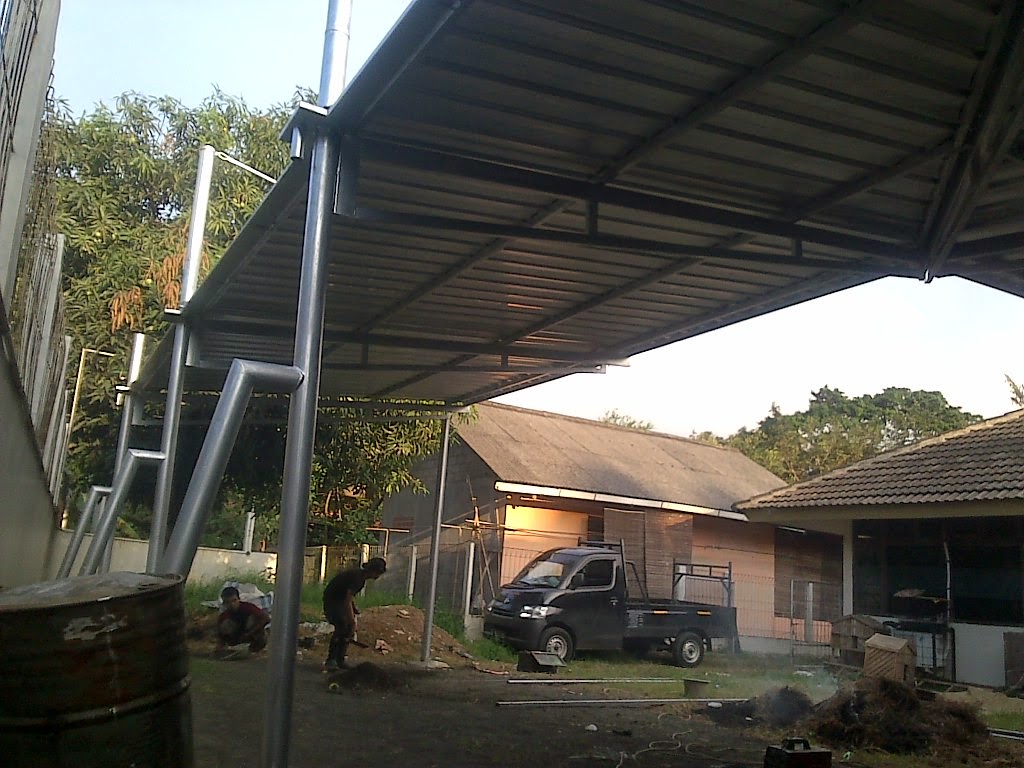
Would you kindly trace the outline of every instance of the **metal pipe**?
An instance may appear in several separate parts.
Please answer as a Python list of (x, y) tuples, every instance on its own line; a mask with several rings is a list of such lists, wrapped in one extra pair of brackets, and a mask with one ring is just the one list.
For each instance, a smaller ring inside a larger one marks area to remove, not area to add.
[(337, 101), (345, 87), (348, 47), (350, 35), (352, 0), (329, 0), (318, 100), (318, 106), (329, 107)]
[(621, 677), (593, 678), (554, 678), (548, 679), (524, 677), (515, 677), (505, 681), (510, 685), (560, 685), (594, 683), (683, 683), (687, 681), (678, 678), (670, 677)]
[(104, 511), (80, 570), (80, 575), (90, 575), (98, 572), (104, 560), (108, 546), (112, 544), (118, 515), (139, 467), (142, 463), (155, 463), (163, 460), (163, 453), (134, 449), (127, 449), (121, 467), (115, 475), (110, 496), (107, 500)]
[(304, 377), (290, 398), (278, 543), (278, 568), (275, 589), (275, 619), (272, 624), (261, 764), (264, 768), (285, 768), (288, 762), (298, 626), (313, 450), (318, 402), (328, 271), (328, 247), (338, 168), (338, 147), (332, 137), (320, 134), (315, 137), (311, 152), (309, 190), (304, 230), (293, 361)]
[(448, 453), (451, 423), (451, 416), (445, 416), (440, 459), (438, 471), (436, 511), (431, 540), (430, 561), (430, 572), (427, 602), (425, 607), (424, 628), (422, 635), (421, 661), (426, 662), (430, 659), (430, 652), (437, 585), (440, 536), (443, 515), (445, 486), (447, 471)]
[(110, 357), (116, 357), (115, 353), (107, 352), (102, 350), (90, 348), (83, 348), (81, 351), (73, 397), (67, 424), (68, 445), (70, 443), (70, 436), (73, 430), (77, 414), (81, 394), (84, 372), (85, 363), (87, 354), (95, 354)]
[(138, 378), (141, 367), (146, 337), (141, 333), (135, 333), (133, 340), (133, 348), (127, 380), (127, 391), (123, 399), (122, 415), (115, 456), (114, 476), (117, 475), (128, 449), (128, 444), (132, 422), (134, 415), (134, 399), (131, 394), (131, 387)]
[(539, 700), (505, 701), (497, 701), (495, 706), (611, 706), (634, 705), (653, 705), (677, 703), (707, 703), (711, 702), (730, 703), (750, 701), (746, 698), (661, 698), (655, 699), (639, 698), (637, 699), (607, 699)]
[(61, 564), (58, 570), (56, 578), (61, 579), (68, 578), (91, 520), (94, 511), (101, 496), (108, 495), (111, 491), (111, 487), (97, 486), (92, 486), (89, 492), (86, 503), (81, 516), (75, 529)]
[(244, 415), (246, 406), (256, 383), (271, 391), (292, 391), (302, 379), (301, 373), (295, 367), (236, 359), (232, 363), (219, 401), (213, 416), (169, 542), (159, 562), (159, 572), (187, 575), (194, 560), (203, 528), (214, 500)]
[[(169, 363), (169, 372), (161, 439), (161, 450), (166, 458), (158, 470), (146, 563), (146, 572), (156, 573), (165, 545), (179, 429), (186, 356), (191, 330), (184, 321), (175, 325), (173, 347)], [(183, 309), (194, 294), (197, 286), (210, 193), (215, 150), (211, 145), (204, 145), (200, 148), (194, 195), (181, 282), (179, 306)]]

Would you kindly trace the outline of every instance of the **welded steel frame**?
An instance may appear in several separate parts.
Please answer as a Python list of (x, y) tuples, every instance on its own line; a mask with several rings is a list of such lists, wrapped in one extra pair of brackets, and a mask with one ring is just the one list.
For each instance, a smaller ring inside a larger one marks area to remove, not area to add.
[(83, 511), (77, 523), (61, 564), (56, 575), (57, 580), (69, 577), (75, 560), (81, 547), (84, 536), (91, 522), (95, 510), (100, 505), (100, 501), (111, 493), (112, 487), (95, 485), (90, 488)]

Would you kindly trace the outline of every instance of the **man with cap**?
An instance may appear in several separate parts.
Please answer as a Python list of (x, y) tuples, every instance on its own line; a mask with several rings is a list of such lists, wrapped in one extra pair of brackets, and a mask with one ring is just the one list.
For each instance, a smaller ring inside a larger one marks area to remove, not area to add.
[(383, 558), (373, 557), (359, 567), (345, 570), (336, 575), (326, 586), (323, 596), (324, 613), (328, 622), (334, 626), (327, 659), (324, 665), (325, 671), (330, 671), (346, 666), (347, 649), (355, 634), (357, 609), (354, 602), (354, 596), (362, 590), (367, 580), (375, 580), (386, 572), (386, 563)]

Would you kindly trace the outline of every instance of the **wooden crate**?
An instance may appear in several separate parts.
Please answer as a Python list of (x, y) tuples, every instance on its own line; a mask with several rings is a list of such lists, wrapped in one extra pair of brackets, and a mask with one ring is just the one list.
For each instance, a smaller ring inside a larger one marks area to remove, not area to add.
[(916, 665), (916, 650), (907, 639), (880, 634), (875, 634), (865, 642), (864, 676), (869, 677), (876, 677), (889, 679), (913, 685), (915, 681)]
[(866, 641), (875, 634), (886, 634), (886, 630), (883, 624), (872, 617), (866, 615), (850, 614), (832, 622), (831, 641), (831, 648), (843, 663), (858, 666), (863, 666)]

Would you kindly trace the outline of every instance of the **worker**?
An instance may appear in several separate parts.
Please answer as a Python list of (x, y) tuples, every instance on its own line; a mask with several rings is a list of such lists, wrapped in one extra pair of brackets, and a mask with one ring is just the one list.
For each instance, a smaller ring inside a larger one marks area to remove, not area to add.
[(342, 667), (347, 667), (347, 649), (349, 644), (355, 638), (357, 608), (353, 597), (362, 590), (367, 580), (375, 580), (386, 572), (386, 561), (379, 557), (373, 557), (359, 567), (340, 571), (327, 585), (323, 594), (323, 606), (326, 619), (334, 627), (327, 658), (324, 665), (324, 671), (332, 671)]
[(267, 611), (252, 603), (241, 600), (238, 588), (228, 585), (221, 592), (222, 611), (217, 620), (217, 655), (223, 655), (228, 647), (248, 642), (250, 652), (256, 652), (264, 648), (267, 642), (267, 629), (271, 618)]

